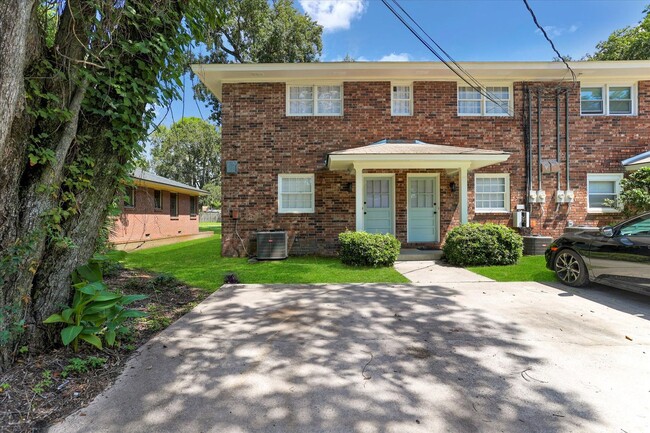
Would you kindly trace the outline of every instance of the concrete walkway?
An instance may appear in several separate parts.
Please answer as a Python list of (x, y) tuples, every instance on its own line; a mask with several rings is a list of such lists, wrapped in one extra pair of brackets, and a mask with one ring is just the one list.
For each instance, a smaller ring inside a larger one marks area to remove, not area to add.
[(575, 290), (532, 283), (473, 283), (431, 285), (399, 284), (286, 286), (225, 286), (137, 351), (114, 385), (85, 408), (50, 429), (50, 433), (97, 432), (311, 433), (322, 432), (360, 433), (511, 432), (647, 432), (650, 421), (650, 298), (609, 289)]
[(394, 263), (394, 268), (413, 283), (437, 284), (444, 283), (477, 282), (492, 282), (493, 280), (475, 273), (463, 268), (448, 265), (440, 261), (431, 261), (402, 261)]

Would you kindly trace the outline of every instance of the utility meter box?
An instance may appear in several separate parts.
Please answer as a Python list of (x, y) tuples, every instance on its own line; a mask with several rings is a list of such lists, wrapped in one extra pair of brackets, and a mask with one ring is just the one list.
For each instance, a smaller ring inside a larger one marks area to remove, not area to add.
[(555, 199), (556, 197), (556, 203), (564, 203), (565, 201), (565, 191), (563, 190), (558, 190), (557, 189)]
[(517, 210), (513, 212), (513, 225), (516, 227), (520, 228), (524, 228), (529, 227), (529, 212), (528, 212), (524, 210)]
[(537, 191), (532, 190), (530, 191), (529, 192), (529, 201), (532, 203), (536, 203), (537, 201)]
[(572, 190), (566, 190), (565, 193), (565, 203), (573, 203), (575, 199), (574, 191)]
[(544, 190), (538, 190), (537, 193), (537, 203), (545, 203), (546, 201), (546, 194)]

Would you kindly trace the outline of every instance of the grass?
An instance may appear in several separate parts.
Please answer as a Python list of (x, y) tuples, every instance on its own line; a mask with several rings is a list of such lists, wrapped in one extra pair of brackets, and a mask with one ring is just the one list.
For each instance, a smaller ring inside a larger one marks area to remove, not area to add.
[(516, 265), (498, 266), (470, 267), (466, 269), (499, 282), (522, 282), (526, 281), (543, 282), (549, 282), (558, 281), (553, 271), (546, 269), (544, 255), (540, 256), (523, 256)]
[(221, 257), (221, 240), (220, 223), (200, 223), (200, 230), (215, 230), (215, 236), (191, 241), (162, 246), (128, 253), (122, 260), (126, 267), (170, 274), (188, 285), (214, 291), (222, 285), (227, 274), (235, 273), (241, 283), (249, 284), (258, 283), (262, 284), (277, 283), (375, 283), (379, 282), (394, 283), (409, 282), (406, 278), (392, 268), (357, 268), (344, 265), (336, 258), (308, 257), (291, 257), (285, 260), (250, 263), (244, 258), (231, 258)]
[(199, 222), (199, 231), (211, 231), (215, 233), (220, 235), (221, 233), (221, 223), (219, 222)]

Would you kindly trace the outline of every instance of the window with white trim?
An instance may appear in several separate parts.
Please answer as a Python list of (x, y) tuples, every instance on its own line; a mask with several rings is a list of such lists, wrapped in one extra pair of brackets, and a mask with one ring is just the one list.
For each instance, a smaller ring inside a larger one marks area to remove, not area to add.
[(407, 84), (400, 84), (398, 85), (392, 85), (391, 100), (391, 114), (394, 116), (410, 116), (412, 113), (412, 86)]
[[(465, 116), (509, 116), (511, 104), (511, 86), (488, 86), (483, 93), (469, 86), (458, 86), (458, 115)], [(482, 94), (485, 93), (489, 98)]]
[(342, 101), (343, 93), (343, 85), (287, 85), (287, 115), (294, 116), (338, 116), (342, 115), (343, 105)]
[(635, 103), (636, 93), (635, 86), (629, 85), (585, 85), (580, 88), (581, 115), (631, 115), (635, 114)]
[(509, 174), (488, 174), (482, 173), (475, 175), (475, 209), (476, 213), (499, 212), (510, 212), (510, 195)]
[(315, 195), (314, 186), (314, 174), (278, 174), (278, 213), (314, 213), (314, 208)]
[(616, 202), (620, 193), (620, 182), (624, 174), (616, 173), (612, 174), (587, 174), (587, 181), (588, 212), (618, 212), (619, 210), (610, 203)]

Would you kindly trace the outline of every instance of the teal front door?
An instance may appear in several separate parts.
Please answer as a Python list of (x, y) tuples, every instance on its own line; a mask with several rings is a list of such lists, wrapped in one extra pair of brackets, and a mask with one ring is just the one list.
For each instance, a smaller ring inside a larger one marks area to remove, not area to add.
[(364, 230), (369, 233), (379, 233), (383, 234), (387, 233), (394, 234), (394, 224), (393, 220), (394, 216), (393, 203), (393, 181), (392, 177), (364, 177)]
[(408, 242), (436, 242), (439, 240), (437, 230), (438, 192), (437, 177), (431, 177), (409, 176), (408, 181)]

